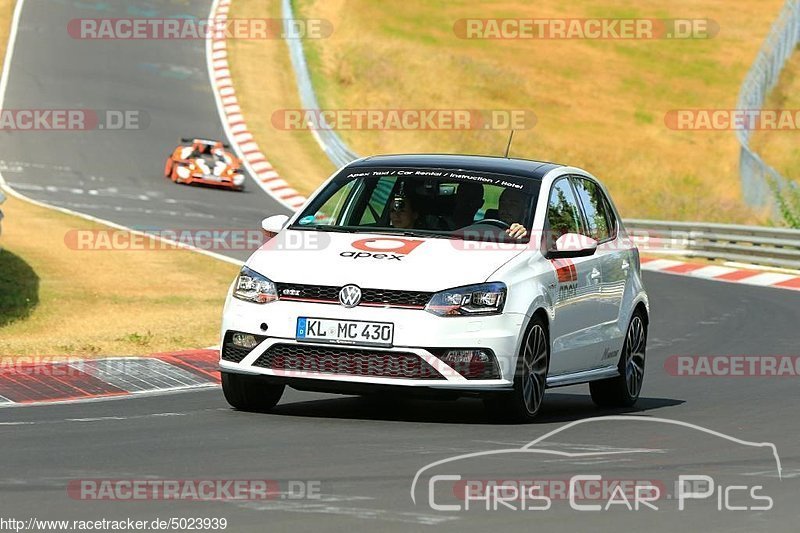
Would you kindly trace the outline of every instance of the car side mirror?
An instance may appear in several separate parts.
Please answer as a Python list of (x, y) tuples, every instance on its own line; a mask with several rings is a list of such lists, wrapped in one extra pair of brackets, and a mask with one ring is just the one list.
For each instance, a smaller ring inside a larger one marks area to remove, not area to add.
[(264, 219), (261, 224), (263, 231), (270, 237), (274, 236), (281, 231), (290, 218), (286, 215), (274, 215)]
[(573, 258), (590, 256), (594, 254), (598, 246), (598, 242), (594, 239), (584, 235), (573, 233), (567, 233), (556, 239), (555, 248), (548, 251), (547, 256), (548, 259)]

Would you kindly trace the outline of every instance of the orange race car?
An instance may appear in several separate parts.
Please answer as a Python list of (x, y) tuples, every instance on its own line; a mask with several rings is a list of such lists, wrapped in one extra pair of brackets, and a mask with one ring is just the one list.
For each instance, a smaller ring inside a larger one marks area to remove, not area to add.
[(227, 188), (239, 191), (244, 189), (245, 176), (242, 169), (240, 160), (227, 150), (230, 146), (218, 141), (198, 138), (192, 139), (182, 138), (181, 143), (166, 160), (164, 175), (176, 183), (189, 184), (196, 183)]

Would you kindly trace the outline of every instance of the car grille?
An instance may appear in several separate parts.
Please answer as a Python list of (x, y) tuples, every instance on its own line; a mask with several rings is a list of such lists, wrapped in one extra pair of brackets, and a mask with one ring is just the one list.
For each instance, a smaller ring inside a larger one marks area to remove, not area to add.
[[(429, 292), (362, 288), (362, 298), (359, 305), (387, 307), (399, 307), (421, 309), (429, 302), (433, 294)], [(339, 293), (341, 286), (310, 285), (286, 283), (277, 283), (276, 287), (280, 300), (311, 301), (322, 303), (339, 303)]]
[(236, 346), (232, 344), (224, 344), (222, 349), (222, 353), (221, 358), (226, 361), (237, 363), (241, 362), (247, 355), (250, 351), (248, 349)]
[(307, 372), (356, 376), (408, 379), (444, 379), (432, 366), (415, 354), (411, 353), (356, 349), (340, 347), (326, 347), (285, 344), (275, 344), (256, 360), (254, 366), (289, 372)]
[(500, 379), (500, 372), (495, 363), (473, 363), (465, 365), (453, 365), (452, 368), (468, 380), (479, 380)]

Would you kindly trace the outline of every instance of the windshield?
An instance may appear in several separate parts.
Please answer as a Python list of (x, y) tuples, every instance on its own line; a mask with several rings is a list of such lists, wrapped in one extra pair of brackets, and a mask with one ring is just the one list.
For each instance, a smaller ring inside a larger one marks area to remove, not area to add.
[[(510, 226), (518, 224), (524, 226), (529, 234), (541, 182), (536, 179), (462, 170), (406, 168), (348, 169), (333, 180), (314, 199), (292, 225), (292, 229), (315, 229), (323, 231), (344, 231), (356, 233), (388, 233), (419, 234), (424, 236), (476, 240), (515, 240), (508, 236)], [(526, 242), (527, 236), (516, 240)]]

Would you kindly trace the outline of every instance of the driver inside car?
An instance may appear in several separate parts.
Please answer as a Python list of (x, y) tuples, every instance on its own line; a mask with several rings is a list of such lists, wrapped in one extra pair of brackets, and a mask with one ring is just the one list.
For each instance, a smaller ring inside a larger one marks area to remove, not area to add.
[(527, 195), (523, 192), (506, 188), (499, 197), (497, 218), (510, 225), (506, 232), (510, 237), (520, 240), (527, 236), (528, 232), (524, 226), (518, 222), (524, 217), (527, 199)]
[(403, 194), (402, 192), (393, 198), (391, 206), (390, 217), (391, 226), (395, 228), (406, 229), (413, 229), (418, 227), (420, 217), (416, 207), (418, 200), (411, 195)]
[(435, 213), (430, 213), (430, 199), (407, 189), (407, 183), (402, 183), (391, 201), (390, 208), (390, 222), (392, 227), (404, 229), (417, 229), (439, 231), (448, 231), (449, 229), (441, 216)]

